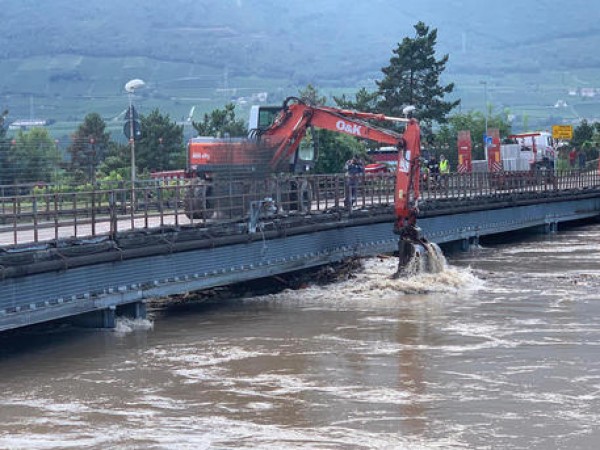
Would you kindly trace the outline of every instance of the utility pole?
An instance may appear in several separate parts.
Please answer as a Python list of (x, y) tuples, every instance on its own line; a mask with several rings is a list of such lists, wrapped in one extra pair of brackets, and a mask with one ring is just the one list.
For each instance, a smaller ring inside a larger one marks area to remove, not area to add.
[(130, 127), (128, 131), (131, 150), (131, 202), (132, 211), (135, 206), (135, 191), (136, 175), (135, 152), (135, 145), (136, 135), (139, 125), (134, 122), (136, 121), (135, 112), (133, 106), (133, 97), (135, 90), (145, 86), (145, 82), (140, 79), (132, 79), (125, 84), (125, 89), (128, 94), (129, 99), (128, 122), (125, 127)]
[(484, 119), (485, 123), (484, 128), (484, 134), (483, 138), (484, 142), (484, 152), (486, 160), (487, 160), (487, 150), (488, 134), (487, 136), (488, 128), (488, 111), (487, 88), (487, 81), (480, 81), (480, 84), (483, 84), (484, 88)]

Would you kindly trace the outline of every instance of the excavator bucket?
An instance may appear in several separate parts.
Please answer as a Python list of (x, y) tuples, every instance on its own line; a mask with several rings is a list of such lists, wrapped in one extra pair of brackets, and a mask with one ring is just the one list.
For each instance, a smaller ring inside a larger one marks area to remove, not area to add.
[(444, 270), (446, 263), (445, 259), (441, 250), (437, 244), (429, 242), (424, 239), (419, 240), (405, 239), (399, 239), (398, 254), (399, 262), (397, 272), (394, 273), (393, 278), (397, 278), (405, 276), (417, 275), (423, 273), (438, 273)]

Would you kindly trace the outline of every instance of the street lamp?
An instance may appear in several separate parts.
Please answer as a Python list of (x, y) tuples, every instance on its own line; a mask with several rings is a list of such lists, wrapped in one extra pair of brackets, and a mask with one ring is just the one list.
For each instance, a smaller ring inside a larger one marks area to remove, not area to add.
[(484, 150), (486, 159), (487, 161), (487, 145), (488, 117), (487, 96), (487, 81), (480, 81), (480, 82), (484, 87), (484, 117), (485, 121), (484, 130)]
[(487, 81), (480, 81), (481, 84), (483, 84), (483, 112), (485, 119), (485, 128), (484, 133), (487, 138), (487, 87)]
[(136, 174), (135, 151), (135, 140), (138, 127), (136, 123), (136, 117), (133, 105), (133, 97), (135, 90), (145, 86), (145, 82), (140, 79), (132, 79), (125, 84), (125, 90), (128, 94), (129, 100), (129, 108), (127, 116), (128, 123), (126, 123), (125, 128), (129, 125), (129, 138), (131, 150), (131, 197), (132, 209), (135, 204), (135, 190)]

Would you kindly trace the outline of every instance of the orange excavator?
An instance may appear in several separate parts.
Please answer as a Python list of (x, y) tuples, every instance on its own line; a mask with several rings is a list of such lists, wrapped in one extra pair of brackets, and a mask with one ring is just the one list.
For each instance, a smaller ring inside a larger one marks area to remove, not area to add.
[[(396, 220), (394, 230), (399, 236), (399, 270), (406, 266), (415, 255), (423, 255), (426, 242), (416, 224), (418, 210), (419, 188), (420, 129), (417, 120), (410, 118), (398, 118), (375, 113), (369, 113), (323, 106), (310, 105), (295, 97), (289, 97), (284, 101), (283, 106), (270, 125), (262, 129), (254, 130), (250, 139), (226, 140), (199, 138), (190, 142), (189, 151), (189, 167), (198, 178), (212, 180), (216, 173), (264, 173), (301, 172), (302, 160), (299, 151), (301, 143), (310, 128), (314, 127), (341, 133), (395, 147), (398, 151), (394, 199)], [(405, 132), (401, 133), (371, 125), (375, 121), (385, 122), (389, 121), (406, 123)], [(199, 196), (204, 204), (199, 205), (197, 199), (187, 202), (193, 210), (188, 215), (200, 212), (208, 200), (206, 186), (205, 191)]]

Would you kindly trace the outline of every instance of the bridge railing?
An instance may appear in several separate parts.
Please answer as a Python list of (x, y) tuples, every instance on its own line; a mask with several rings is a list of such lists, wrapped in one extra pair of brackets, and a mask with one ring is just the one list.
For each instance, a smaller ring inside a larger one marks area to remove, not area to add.
[[(0, 222), (0, 246), (4, 247), (68, 239), (86, 239), (114, 237), (117, 233), (134, 230), (143, 232), (152, 228), (188, 226), (208, 226), (230, 222), (248, 223), (249, 218), (272, 218), (320, 214), (327, 211), (337, 210), (351, 214), (353, 210), (385, 207), (393, 204), (394, 174), (382, 173), (349, 178), (342, 174), (320, 175), (288, 175), (269, 178), (252, 178), (191, 183), (185, 182), (168, 184), (154, 183), (137, 184), (135, 189), (122, 184), (98, 186), (81, 190), (47, 186), (42, 189), (31, 187), (0, 187)], [(420, 180), (421, 197), (425, 203), (430, 200), (491, 197), (512, 192), (540, 193), (600, 188), (600, 176), (596, 170), (553, 173), (508, 172), (493, 174), (484, 173), (462, 174), (455, 173)]]

